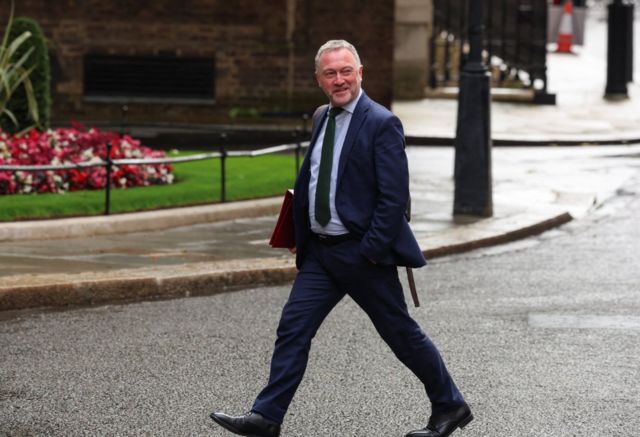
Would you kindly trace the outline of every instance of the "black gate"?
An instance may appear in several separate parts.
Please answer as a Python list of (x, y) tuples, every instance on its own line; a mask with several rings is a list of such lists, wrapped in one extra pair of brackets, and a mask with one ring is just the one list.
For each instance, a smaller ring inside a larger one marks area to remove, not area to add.
[(433, 33), (431, 39), (431, 63), (429, 85), (432, 89), (457, 86), (460, 70), (464, 64), (468, 53), (467, 30), (468, 32), (467, 11), (469, 1), (485, 1), (484, 57), (491, 73), (493, 87), (501, 88), (520, 89), (524, 96), (530, 96), (530, 100), (541, 103), (555, 103), (555, 96), (547, 92), (546, 42), (547, 32), (547, 0), (433, 0), (434, 8)]

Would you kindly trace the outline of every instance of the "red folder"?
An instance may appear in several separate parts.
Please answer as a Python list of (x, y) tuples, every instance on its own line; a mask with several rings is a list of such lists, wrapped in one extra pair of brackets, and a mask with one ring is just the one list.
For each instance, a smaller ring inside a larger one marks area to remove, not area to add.
[(295, 247), (295, 238), (293, 216), (293, 190), (289, 189), (285, 193), (282, 206), (280, 212), (277, 222), (272, 234), (269, 244), (274, 248), (291, 248)]

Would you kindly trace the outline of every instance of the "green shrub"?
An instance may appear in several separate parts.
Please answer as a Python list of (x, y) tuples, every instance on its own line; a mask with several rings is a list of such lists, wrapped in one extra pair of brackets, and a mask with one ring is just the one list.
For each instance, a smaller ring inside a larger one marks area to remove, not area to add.
[(9, 32), (8, 41), (12, 41), (27, 32), (32, 36), (27, 39), (20, 45), (12, 56), (14, 62), (22, 58), (29, 50), (33, 49), (23, 66), (27, 70), (32, 69), (29, 76), (37, 106), (38, 116), (35, 120), (31, 114), (26, 87), (20, 87), (16, 89), (7, 105), (7, 109), (12, 113), (17, 121), (17, 125), (5, 113), (0, 118), (0, 128), (13, 133), (22, 131), (34, 125), (43, 129), (49, 128), (51, 99), (50, 92), (50, 84), (51, 78), (48, 51), (43, 33), (37, 22), (29, 18), (20, 17), (13, 20)]

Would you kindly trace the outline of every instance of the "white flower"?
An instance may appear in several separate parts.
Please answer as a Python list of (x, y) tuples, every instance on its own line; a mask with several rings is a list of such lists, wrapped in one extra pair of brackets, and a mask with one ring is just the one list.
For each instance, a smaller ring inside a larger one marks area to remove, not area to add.
[(94, 156), (93, 153), (93, 148), (88, 148), (82, 152), (82, 156), (84, 160), (89, 160)]

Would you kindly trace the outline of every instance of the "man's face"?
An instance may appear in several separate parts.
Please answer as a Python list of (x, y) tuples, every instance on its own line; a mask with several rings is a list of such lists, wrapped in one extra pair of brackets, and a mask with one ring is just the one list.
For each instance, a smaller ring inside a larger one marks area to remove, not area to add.
[(320, 87), (328, 97), (332, 106), (341, 107), (351, 102), (358, 96), (361, 87), (363, 67), (357, 65), (355, 58), (351, 52), (344, 48), (324, 51), (319, 58), (319, 63), (318, 68), (315, 74)]

